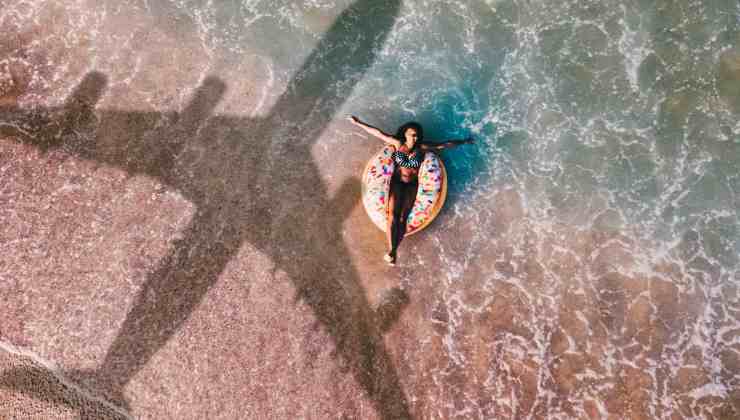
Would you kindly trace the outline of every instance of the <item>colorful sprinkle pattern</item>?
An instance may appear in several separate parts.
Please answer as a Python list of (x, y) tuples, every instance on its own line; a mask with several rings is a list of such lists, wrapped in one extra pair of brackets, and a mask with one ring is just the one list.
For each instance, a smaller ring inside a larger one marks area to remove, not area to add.
[[(419, 185), (415, 202), (407, 220), (407, 235), (423, 227), (437, 215), (435, 209), (441, 207), (442, 203), (437, 201), (444, 200), (443, 187), (444, 178), (441, 160), (435, 153), (427, 152), (421, 166), (418, 179)], [(394, 149), (390, 146), (386, 146), (370, 160), (363, 175), (363, 185), (362, 198), (365, 209), (374, 224), (384, 231), (386, 230), (386, 209), (390, 183), (394, 168), (394, 163), (391, 157)]]

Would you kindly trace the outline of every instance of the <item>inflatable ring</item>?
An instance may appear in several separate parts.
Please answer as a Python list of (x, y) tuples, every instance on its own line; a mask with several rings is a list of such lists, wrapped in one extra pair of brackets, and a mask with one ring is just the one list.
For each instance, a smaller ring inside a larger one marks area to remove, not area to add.
[[(423, 229), (435, 219), (444, 204), (447, 193), (447, 174), (442, 160), (436, 153), (426, 152), (425, 157), (419, 170), (418, 179), (419, 185), (415, 202), (409, 215), (407, 221), (406, 235), (410, 235)], [(390, 184), (394, 169), (394, 163), (391, 157), (394, 150), (393, 146), (385, 146), (382, 150), (369, 160), (362, 177), (362, 199), (363, 205), (369, 217), (378, 228), (385, 232), (387, 227), (387, 207)]]

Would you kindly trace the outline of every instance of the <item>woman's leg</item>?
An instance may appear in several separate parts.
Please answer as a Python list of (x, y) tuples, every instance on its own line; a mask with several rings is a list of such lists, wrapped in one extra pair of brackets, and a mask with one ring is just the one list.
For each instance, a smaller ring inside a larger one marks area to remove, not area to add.
[(388, 204), (387, 227), (386, 231), (389, 249), (389, 251), (385, 258), (388, 263), (395, 263), (396, 255), (397, 241), (399, 226), (399, 222), (401, 210), (401, 205), (403, 201), (404, 185), (400, 180), (394, 178), (391, 182), (389, 191)]
[(390, 185), (387, 205), (386, 208), (386, 218), (387, 222), (386, 229), (386, 237), (389, 251), (384, 258), (390, 263), (392, 258), (391, 253), (392, 253), (395, 234), (394, 227), (395, 229), (394, 220), (394, 209), (397, 203), (397, 197), (399, 193), (397, 183), (401, 183), (399, 181), (392, 180)]
[(405, 235), (407, 226), (407, 219), (415, 201), (418, 183), (400, 183), (393, 201), (392, 214), (392, 218), (390, 223), (391, 241), (391, 249), (389, 254), (394, 263), (397, 255), (397, 249)]

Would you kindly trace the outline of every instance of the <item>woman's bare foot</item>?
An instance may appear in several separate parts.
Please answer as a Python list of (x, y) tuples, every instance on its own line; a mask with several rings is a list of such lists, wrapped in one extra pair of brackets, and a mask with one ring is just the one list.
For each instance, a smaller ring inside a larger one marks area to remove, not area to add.
[(389, 265), (394, 266), (395, 266), (396, 262), (396, 258), (395, 256), (388, 253), (389, 254), (385, 254), (383, 258)]

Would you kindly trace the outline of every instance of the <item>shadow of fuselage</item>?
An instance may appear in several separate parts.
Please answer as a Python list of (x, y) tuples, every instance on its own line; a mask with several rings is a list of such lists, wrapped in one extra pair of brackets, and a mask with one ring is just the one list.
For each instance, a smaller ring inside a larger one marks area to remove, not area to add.
[[(388, 321), (379, 322), (366, 297), (341, 235), (342, 225), (358, 198), (360, 188), (358, 179), (348, 180), (332, 199), (311, 156), (311, 148), (372, 62), (395, 21), (401, 0), (383, 1), (359, 0), (342, 13), (295, 76), (266, 119), (211, 115), (227, 88), (218, 78), (207, 78), (182, 113), (103, 111), (94, 109), (106, 86), (105, 75), (90, 72), (62, 108), (31, 111), (13, 107), (0, 108), (0, 130), (46, 151), (59, 150), (76, 157), (118, 167), (130, 173), (154, 177), (192, 202), (196, 210), (187, 228), (155, 270), (149, 273), (101, 366), (94, 371), (69, 373), (124, 407), (123, 388), (183, 324), (243, 244), (248, 243), (270, 258), (291, 280), (299, 298), (306, 302), (335, 343), (336, 352), (372, 401), (381, 418), (410, 418), (406, 399), (381, 337)], [(310, 192), (310, 199), (296, 200)]]

